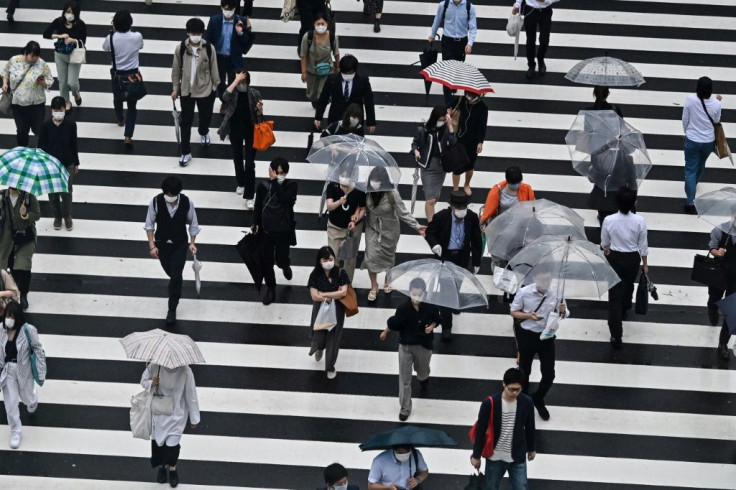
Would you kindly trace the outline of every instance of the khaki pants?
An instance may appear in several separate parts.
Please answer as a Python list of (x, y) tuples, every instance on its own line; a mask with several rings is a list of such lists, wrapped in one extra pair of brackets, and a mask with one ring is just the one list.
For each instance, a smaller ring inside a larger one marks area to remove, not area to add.
[(430, 371), (430, 363), (432, 351), (420, 345), (408, 345), (400, 344), (398, 352), (399, 358), (399, 399), (401, 408), (400, 413), (408, 416), (411, 412), (412, 405), (411, 398), (411, 386), (413, 375), (413, 370), (416, 371), (419, 381), (424, 381), (429, 377)]
[[(349, 231), (347, 228), (339, 228), (328, 221), (327, 228), (328, 244), (336, 255), (338, 255), (340, 246), (344, 240), (348, 237)], [(353, 259), (345, 262), (343, 266), (352, 284), (357, 257)], [(353, 232), (353, 236), (358, 238), (356, 239), (360, 241), (363, 229), (363, 220), (355, 225)]]

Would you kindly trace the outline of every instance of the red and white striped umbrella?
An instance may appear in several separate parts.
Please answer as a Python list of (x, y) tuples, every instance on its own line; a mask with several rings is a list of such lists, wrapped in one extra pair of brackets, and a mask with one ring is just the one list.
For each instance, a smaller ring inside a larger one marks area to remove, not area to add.
[(460, 61), (454, 60), (448, 60), (435, 63), (420, 71), (420, 74), (424, 76), (425, 80), (439, 83), (453, 90), (461, 90), (478, 94), (494, 92), (487, 80), (476, 67)]

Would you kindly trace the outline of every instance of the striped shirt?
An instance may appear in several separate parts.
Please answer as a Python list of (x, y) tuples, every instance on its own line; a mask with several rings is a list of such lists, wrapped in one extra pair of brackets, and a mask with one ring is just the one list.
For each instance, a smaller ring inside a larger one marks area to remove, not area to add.
[(502, 461), (510, 463), (514, 462), (512, 455), (512, 448), (513, 434), (515, 423), (517, 407), (517, 401), (508, 402), (502, 398), (502, 415), (500, 435), (496, 444), (492, 455), (489, 459), (493, 461)]

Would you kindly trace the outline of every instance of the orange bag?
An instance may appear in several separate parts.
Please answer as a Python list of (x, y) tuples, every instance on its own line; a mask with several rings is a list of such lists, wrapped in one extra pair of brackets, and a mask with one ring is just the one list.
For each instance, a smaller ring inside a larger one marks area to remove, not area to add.
[(253, 148), (258, 151), (264, 151), (271, 147), (275, 142), (275, 137), (273, 131), (274, 121), (263, 121), (254, 125), (254, 129)]

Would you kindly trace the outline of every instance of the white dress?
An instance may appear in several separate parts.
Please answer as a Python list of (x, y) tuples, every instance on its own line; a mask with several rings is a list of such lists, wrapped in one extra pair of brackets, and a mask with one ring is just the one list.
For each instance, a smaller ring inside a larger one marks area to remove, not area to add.
[(153, 424), (152, 437), (159, 447), (165, 444), (171, 447), (178, 445), (187, 423), (187, 418), (193, 424), (199, 424), (200, 420), (199, 406), (194, 377), (189, 365), (177, 368), (169, 369), (151, 363), (144, 371), (141, 380), (142, 387), (153, 394), (157, 388), (153, 386), (152, 377), (159, 375), (159, 393), (165, 396), (173, 396), (174, 410), (172, 415), (153, 415)]

